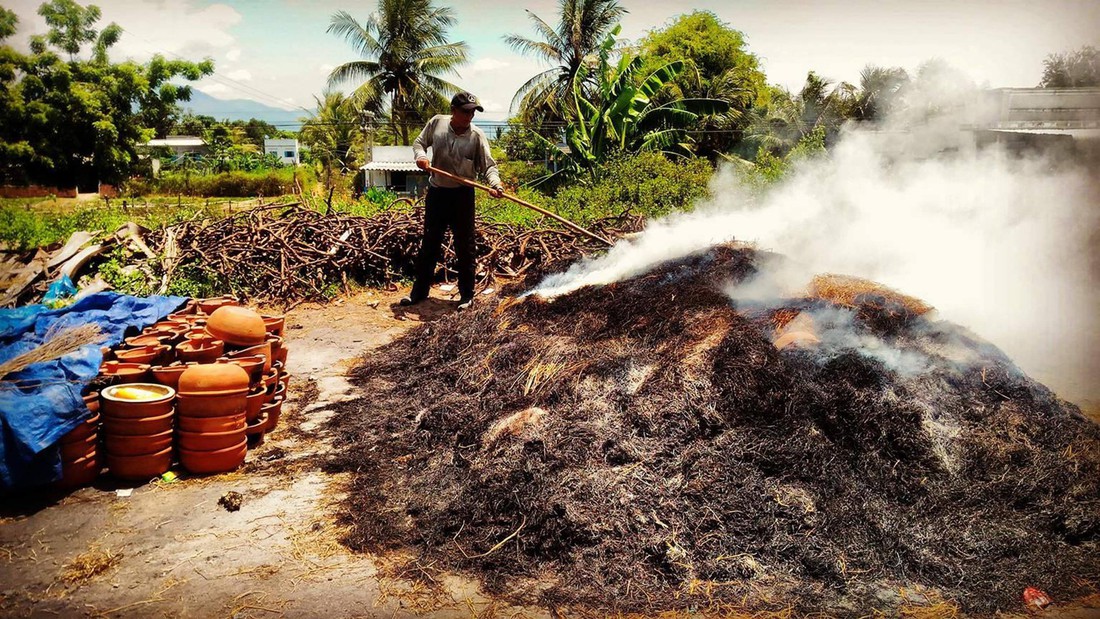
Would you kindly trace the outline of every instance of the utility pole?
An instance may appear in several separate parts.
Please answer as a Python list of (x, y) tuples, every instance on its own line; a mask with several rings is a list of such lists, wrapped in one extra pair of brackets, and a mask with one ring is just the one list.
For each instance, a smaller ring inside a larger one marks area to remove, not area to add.
[[(374, 113), (363, 107), (360, 111), (360, 127), (364, 137), (364, 146), (365, 150), (364, 165), (372, 162)], [(364, 178), (363, 193), (367, 190), (369, 179), (369, 170), (364, 170)]]

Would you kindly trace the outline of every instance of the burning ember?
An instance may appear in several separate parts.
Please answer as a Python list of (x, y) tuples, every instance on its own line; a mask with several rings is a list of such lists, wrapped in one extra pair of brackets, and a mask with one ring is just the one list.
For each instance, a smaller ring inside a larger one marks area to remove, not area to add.
[(514, 601), (643, 612), (683, 609), (796, 609), (863, 614), (896, 608), (898, 586), (923, 586), (973, 612), (1020, 608), (1023, 588), (1035, 586), (1058, 600), (1086, 596), (1100, 576), (1100, 427), (1020, 371), (1000, 350), (952, 324), (936, 321), (920, 301), (850, 280), (821, 279), (808, 295), (761, 306), (732, 301), (722, 290), (759, 273), (767, 255), (744, 247), (718, 246), (619, 283), (576, 290), (549, 302), (534, 296), (444, 318), (393, 343), (356, 369), (354, 378), (366, 396), (343, 406), (332, 422), (345, 442), (333, 468), (353, 472), (346, 513), (351, 547), (370, 552), (407, 551), (420, 570), (455, 570), (478, 576), (487, 590)]

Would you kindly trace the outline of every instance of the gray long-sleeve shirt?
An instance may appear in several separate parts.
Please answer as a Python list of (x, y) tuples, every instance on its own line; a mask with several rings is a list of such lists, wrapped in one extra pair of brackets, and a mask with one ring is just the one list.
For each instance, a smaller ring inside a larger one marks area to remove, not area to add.
[[(496, 163), (491, 154), (488, 141), (482, 130), (471, 124), (468, 130), (458, 135), (450, 125), (451, 115), (437, 115), (428, 121), (423, 130), (413, 143), (413, 149), (417, 159), (427, 158), (427, 148), (432, 147), (431, 165), (440, 169), (475, 181), (478, 174), (483, 174), (491, 187), (501, 189), (502, 185)], [(428, 181), (434, 186), (449, 188), (461, 186), (458, 182), (433, 174)]]

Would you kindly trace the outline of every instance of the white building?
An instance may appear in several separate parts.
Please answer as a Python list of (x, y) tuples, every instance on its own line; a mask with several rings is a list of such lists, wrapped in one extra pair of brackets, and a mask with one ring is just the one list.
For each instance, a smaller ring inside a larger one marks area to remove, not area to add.
[(372, 161), (361, 167), (365, 173), (365, 188), (374, 187), (382, 187), (401, 193), (420, 195), (427, 185), (428, 175), (417, 167), (412, 146), (372, 146)]
[(277, 156), (283, 164), (297, 165), (300, 161), (299, 148), (299, 144), (297, 139), (280, 139), (264, 138), (264, 155), (273, 154)]

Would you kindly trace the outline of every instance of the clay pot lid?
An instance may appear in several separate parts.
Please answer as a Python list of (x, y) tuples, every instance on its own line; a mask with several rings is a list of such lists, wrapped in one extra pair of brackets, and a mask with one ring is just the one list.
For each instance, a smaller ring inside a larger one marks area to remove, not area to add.
[(133, 383), (108, 387), (102, 390), (100, 395), (104, 399), (116, 402), (132, 404), (144, 404), (161, 402), (175, 398), (176, 392), (171, 387), (152, 383)]
[(160, 374), (181, 373), (185, 371), (195, 363), (185, 363), (175, 362), (169, 365), (160, 365), (151, 367), (151, 371), (155, 374)]
[(210, 316), (206, 324), (207, 332), (229, 344), (240, 346), (251, 346), (264, 343), (267, 335), (266, 326), (260, 314), (247, 308), (236, 306), (223, 306), (215, 310)]
[(217, 339), (209, 339), (189, 338), (176, 346), (177, 351), (194, 352), (202, 352), (211, 350), (217, 348), (222, 342)]
[(249, 375), (243, 368), (234, 364), (222, 363), (198, 364), (191, 366), (180, 376), (178, 390), (181, 395), (196, 396), (208, 396), (247, 393), (249, 386)]
[(149, 371), (150, 367), (148, 364), (113, 361), (107, 361), (101, 366), (100, 373), (106, 375), (125, 375), (140, 374)]

